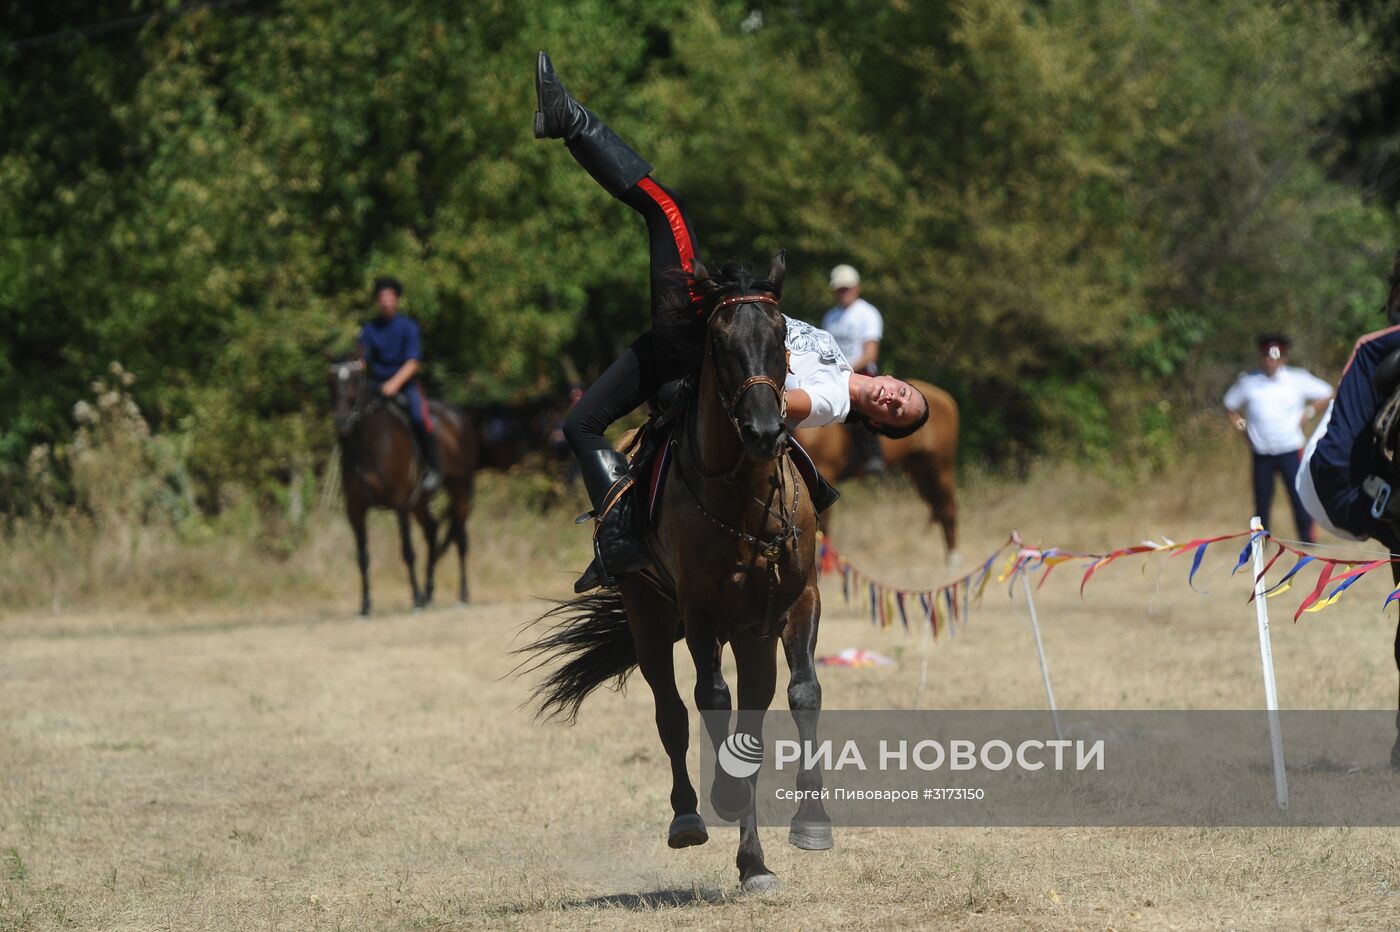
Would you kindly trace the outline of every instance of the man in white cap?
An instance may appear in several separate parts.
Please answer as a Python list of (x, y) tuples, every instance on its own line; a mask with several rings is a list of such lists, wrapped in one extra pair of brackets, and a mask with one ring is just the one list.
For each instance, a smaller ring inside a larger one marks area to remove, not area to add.
[[(822, 329), (832, 334), (855, 374), (876, 377), (880, 345), (883, 335), (883, 320), (881, 314), (872, 304), (860, 297), (861, 281), (858, 271), (849, 264), (839, 264), (830, 271), (830, 285), (835, 295), (836, 305), (827, 311), (822, 319)], [(854, 447), (852, 465), (861, 464), (859, 471), (870, 473), (884, 472), (884, 464), (877, 437), (857, 423), (847, 423)]]
[(830, 275), (830, 285), (835, 295), (836, 305), (827, 311), (823, 317), (821, 327), (833, 335), (855, 373), (873, 376), (877, 374), (877, 367), (880, 345), (883, 335), (883, 320), (879, 311), (867, 301), (860, 297), (861, 281), (856, 269), (845, 263), (833, 268)]

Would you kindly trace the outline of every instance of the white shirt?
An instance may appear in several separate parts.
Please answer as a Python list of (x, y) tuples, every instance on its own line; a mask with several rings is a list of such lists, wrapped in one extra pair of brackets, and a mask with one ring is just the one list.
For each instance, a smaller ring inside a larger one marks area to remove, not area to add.
[(1306, 404), (1327, 399), (1332, 393), (1332, 386), (1301, 368), (1282, 366), (1271, 379), (1260, 370), (1242, 374), (1223, 397), (1226, 409), (1243, 414), (1247, 423), (1247, 436), (1253, 450), (1260, 455), (1274, 455), (1299, 451), (1305, 444), (1301, 424)]
[(784, 382), (786, 390), (801, 389), (807, 392), (811, 401), (811, 412), (797, 427), (814, 427), (844, 421), (850, 409), (849, 383), (852, 373), (851, 367), (830, 333), (789, 317), (786, 321), (787, 326), (786, 347), (790, 354), (789, 371)]
[(847, 360), (859, 359), (867, 342), (883, 340), (883, 320), (879, 310), (862, 298), (857, 298), (848, 308), (834, 307), (826, 312), (822, 320), (822, 328), (831, 334)]

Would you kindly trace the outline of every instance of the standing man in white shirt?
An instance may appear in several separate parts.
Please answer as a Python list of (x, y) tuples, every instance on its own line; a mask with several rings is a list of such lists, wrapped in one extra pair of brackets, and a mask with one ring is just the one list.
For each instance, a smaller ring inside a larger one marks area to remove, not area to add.
[(1286, 365), (1290, 340), (1282, 334), (1266, 334), (1259, 336), (1260, 368), (1239, 377), (1223, 398), (1229, 422), (1238, 430), (1245, 432), (1251, 449), (1255, 510), (1268, 530), (1276, 473), (1282, 476), (1292, 506), (1300, 540), (1314, 541), (1314, 524), (1296, 492), (1296, 477), (1305, 440), (1301, 426), (1306, 412), (1331, 398), (1332, 386), (1305, 370)]
[(839, 347), (855, 373), (876, 376), (880, 346), (883, 336), (883, 320), (879, 310), (860, 297), (861, 281), (857, 269), (842, 263), (831, 270), (830, 285), (834, 292), (836, 304), (824, 314), (820, 328), (834, 335)]
[[(856, 375), (877, 376), (880, 346), (883, 336), (883, 320), (879, 310), (861, 297), (861, 279), (856, 269), (848, 264), (839, 264), (830, 271), (830, 286), (834, 293), (836, 304), (823, 315), (821, 328), (831, 334)], [(848, 423), (855, 454), (851, 459), (854, 472), (879, 473), (885, 470), (877, 438), (858, 423)]]

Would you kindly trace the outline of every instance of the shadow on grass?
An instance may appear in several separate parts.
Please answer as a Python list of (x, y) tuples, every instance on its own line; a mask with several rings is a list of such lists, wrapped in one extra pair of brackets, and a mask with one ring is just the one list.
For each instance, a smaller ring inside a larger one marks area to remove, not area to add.
[(705, 905), (716, 905), (727, 902), (733, 898), (733, 894), (714, 888), (673, 888), (636, 893), (617, 893), (555, 901), (545, 904), (520, 903), (507, 908), (505, 912), (518, 913), (538, 912), (542, 905), (551, 910), (616, 909), (639, 911)]

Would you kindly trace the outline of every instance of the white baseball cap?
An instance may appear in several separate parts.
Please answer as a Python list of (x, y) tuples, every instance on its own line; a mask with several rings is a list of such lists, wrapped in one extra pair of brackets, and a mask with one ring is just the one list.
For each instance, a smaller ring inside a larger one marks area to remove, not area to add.
[(830, 275), (830, 288), (835, 289), (856, 287), (860, 285), (860, 276), (855, 268), (847, 264), (840, 264), (832, 269)]

